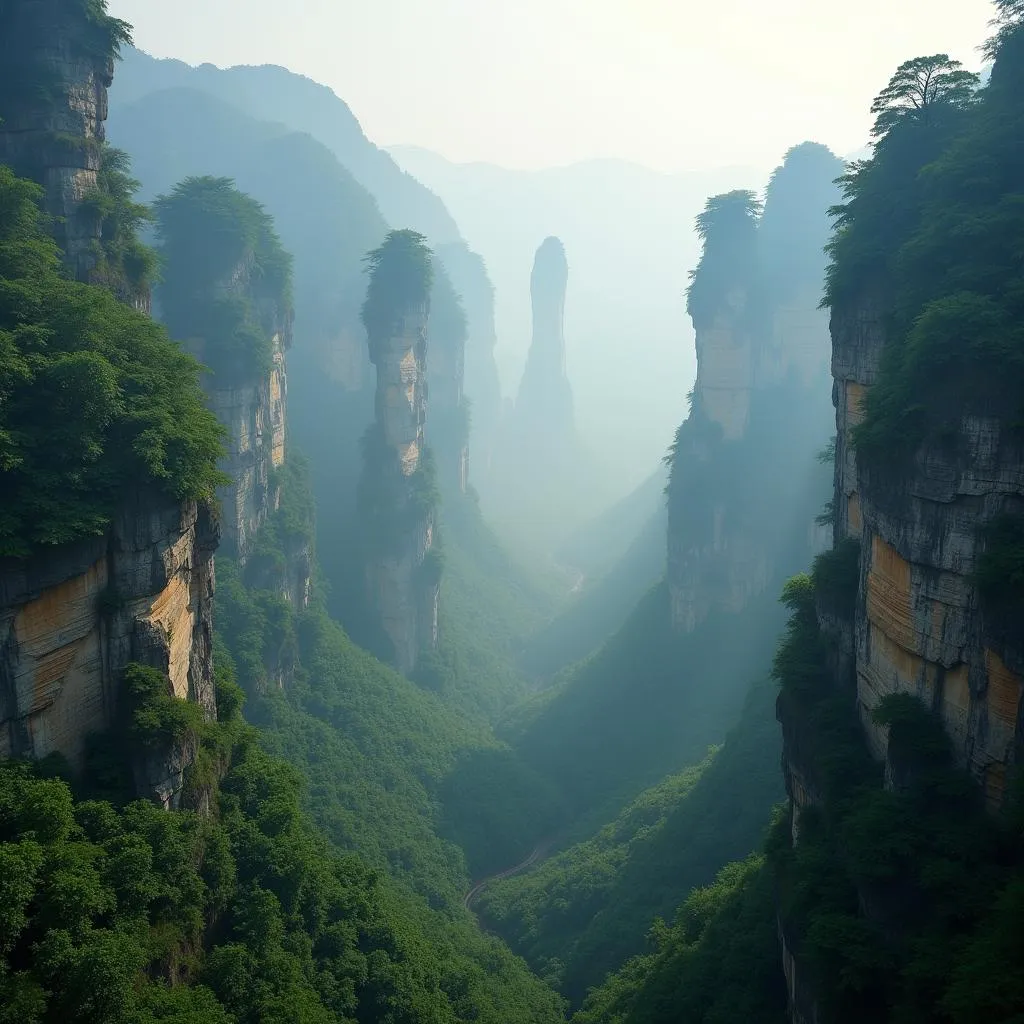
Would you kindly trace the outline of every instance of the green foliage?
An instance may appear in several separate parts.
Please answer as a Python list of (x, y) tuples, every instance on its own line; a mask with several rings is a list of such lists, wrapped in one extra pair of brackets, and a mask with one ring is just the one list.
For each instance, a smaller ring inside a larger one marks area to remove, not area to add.
[[(641, 600), (623, 627), (589, 658), (559, 675), (552, 686), (511, 715), (502, 729), (522, 757), (561, 791), (569, 822), (586, 831), (606, 823), (626, 803), (670, 773), (703, 757), (709, 745), (720, 741), (738, 716), (751, 681), (762, 672), (781, 622), (780, 614), (769, 599), (755, 600), (739, 614), (713, 613), (691, 634), (675, 632), (670, 621), (668, 587), (661, 582)], [(744, 644), (734, 643), (737, 635), (745, 637)]]
[(143, 488), (156, 488), (174, 499), (210, 500), (222, 478), (215, 468), (223, 434), (215, 418), (204, 408), (196, 363), (167, 340), (165, 332), (148, 318), (121, 304), (106, 290), (69, 281), (62, 276), (58, 251), (45, 233), (39, 211), (42, 190), (0, 166), (0, 486), (6, 498), (0, 517), (0, 554), (25, 556), (40, 546), (60, 544), (84, 536), (102, 534), (124, 497)]
[(763, 206), (752, 191), (738, 190), (709, 198), (702, 213), (696, 218), (696, 231), (703, 245), (701, 258), (696, 269), (691, 272), (687, 295), (687, 311), (696, 323), (709, 324), (717, 313), (725, 311), (729, 292), (736, 287), (749, 289), (755, 273), (757, 225)]
[[(776, 657), (775, 670), (782, 687), (779, 708), (786, 738), (786, 756), (814, 801), (799, 813), (799, 841), (793, 846), (782, 832), (768, 845), (782, 928), (823, 1018), (831, 1021), (934, 1022), (969, 1019), (970, 999), (985, 1001), (993, 987), (1003, 994), (1014, 990), (997, 979), (1006, 963), (980, 968), (976, 952), (994, 941), (1006, 948), (1008, 934), (994, 902), (1001, 888), (1014, 885), (1021, 861), (1020, 839), (984, 811), (975, 785), (953, 762), (950, 742), (940, 721), (909, 693), (890, 694), (872, 711), (875, 722), (887, 729), (887, 788), (881, 787), (880, 770), (868, 753), (851, 698), (835, 690), (825, 665), (825, 647), (812, 614), (824, 579), (819, 562), (813, 578), (801, 576), (788, 583), (784, 597), (793, 615)], [(1012, 1021), (1015, 1007), (1007, 1002), (989, 1019)], [(974, 954), (965, 967), (961, 958), (965, 948)], [(968, 995), (973, 980), (983, 983)]]
[(816, 555), (811, 573), (815, 593), (822, 606), (846, 619), (852, 619), (859, 580), (860, 558), (860, 541), (854, 538), (844, 538), (835, 547)]
[(161, 1020), (215, 1024), (295, 1020), (306, 1022), (390, 1020), (407, 1024), (441, 1024), (466, 1018), (454, 1010), (431, 952), (394, 913), (389, 896), (360, 861), (331, 852), (299, 809), (300, 780), (293, 770), (263, 753), (246, 731), (235, 748), (234, 763), (222, 786), (215, 816), (164, 811), (141, 801), (119, 807), (97, 800), (74, 800), (66, 783), (36, 779), (24, 765), (0, 764), (0, 986), (3, 1020), (128, 1024)]
[(155, 277), (158, 260), (155, 251), (139, 241), (138, 232), (154, 218), (147, 207), (133, 200), (141, 184), (131, 176), (130, 158), (123, 151), (104, 145), (101, 151), (96, 189), (83, 197), (80, 208), (83, 214), (93, 216), (100, 233), (96, 265), (91, 273), (90, 282), (107, 285), (119, 298), (128, 299), (146, 294)]
[(979, 591), (988, 608), (1005, 615), (1018, 615), (1024, 606), (1024, 518), (1007, 515), (993, 521), (983, 533), (983, 550), (979, 557), (975, 574)]
[(950, 59), (946, 53), (912, 59), (901, 64), (887, 85), (872, 103), (871, 112), (876, 117), (871, 134), (876, 139), (886, 136), (905, 119), (913, 119), (923, 124), (931, 123), (937, 106), (965, 107), (972, 101), (979, 82), (978, 75), (964, 70), (960, 62)]
[(781, 971), (769, 872), (760, 856), (723, 867), (713, 883), (696, 890), (685, 900), (671, 929), (660, 923), (650, 932), (657, 950), (631, 961), (592, 992), (581, 1010), (572, 1018), (574, 1024), (720, 1024), (753, 1020), (761, 1024), (783, 1024), (786, 1020), (786, 990)]
[(433, 281), (432, 254), (423, 235), (407, 229), (389, 232), (383, 243), (363, 258), (370, 279), (361, 315), (370, 340), (371, 356), (375, 354), (376, 348), (394, 329), (399, 318), (410, 310), (424, 305), (428, 302)]
[[(440, 829), (464, 842), (475, 860), (491, 855), (488, 844), (509, 843), (500, 829), (517, 832), (531, 828), (538, 810), (531, 797), (535, 781), (526, 769), (481, 726), (471, 722), (355, 646), (315, 600), (311, 609), (286, 616), (296, 642), (284, 691), (269, 684), (279, 642), (270, 612), (273, 596), (230, 564), (218, 561), (217, 624), (250, 698), (250, 719), (259, 725), (264, 745), (289, 759), (310, 781), (304, 802), (333, 844), (357, 854), (381, 873), (380, 886), (393, 920), (417, 951), (415, 961), (438, 973), (443, 994), (437, 1020), (477, 1020), (497, 1024), (560, 1021), (560, 1001), (496, 940), (484, 937), (461, 904), (470, 883), (463, 852), (439, 835)], [(500, 830), (497, 836), (481, 833), (474, 807)]]
[(853, 434), (856, 445), (877, 467), (902, 464), (924, 440), (947, 444), (957, 435), (964, 414), (1000, 415), (1012, 429), (1024, 421), (1020, 397), (1024, 387), (1024, 343), (1021, 327), (1024, 297), (1019, 287), (1020, 240), (1024, 214), (1020, 181), (1024, 164), (1017, 143), (1024, 119), (1019, 97), (1024, 75), (1024, 36), (1013, 26), (999, 36), (991, 82), (976, 94), (971, 76), (934, 57), (905, 65), (891, 89), (909, 91), (905, 106), (886, 107), (896, 94), (879, 97), (883, 131), (872, 159), (855, 166), (844, 181), (845, 202), (838, 210), (837, 233), (830, 245), (829, 299), (835, 309), (866, 298), (881, 311), (887, 340), (877, 381), (866, 399), (865, 418)]
[(204, 719), (201, 707), (196, 702), (174, 697), (169, 680), (161, 671), (132, 662), (124, 672), (123, 691), (127, 715), (130, 721), (129, 734), (133, 741), (145, 747), (160, 747), (170, 743), (179, 743), (189, 734), (201, 729)]
[(782, 795), (777, 769), (779, 746), (774, 687), (759, 683), (749, 694), (741, 718), (720, 749), (709, 754), (702, 763), (672, 775), (640, 794), (595, 834), (555, 854), (527, 873), (491, 883), (480, 898), (480, 914), (543, 977), (552, 979), (573, 1004), (579, 1005), (588, 989), (644, 948), (647, 933), (655, 917), (670, 917), (693, 888), (710, 883), (721, 866), (757, 846), (773, 805)]
[(269, 215), (259, 203), (236, 189), (230, 178), (189, 177), (155, 202), (164, 278), (157, 296), (170, 333), (193, 346), (215, 375), (226, 378), (262, 376), (270, 370), (273, 334), (284, 330), (292, 315), (292, 259), (282, 246)]

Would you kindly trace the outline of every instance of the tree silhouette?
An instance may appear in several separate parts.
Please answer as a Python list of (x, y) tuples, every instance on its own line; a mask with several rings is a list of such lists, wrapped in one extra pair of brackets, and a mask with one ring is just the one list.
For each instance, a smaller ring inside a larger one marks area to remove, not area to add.
[[(876, 139), (887, 136), (897, 124), (909, 117), (923, 123), (930, 122), (935, 106), (942, 105), (962, 107), (970, 103), (979, 84), (979, 76), (963, 69), (960, 62), (953, 60), (945, 53), (911, 59), (900, 65), (888, 84), (876, 98), (870, 112), (877, 116), (870, 135)], [(1012, 0), (1018, 6), (1023, 0)]]

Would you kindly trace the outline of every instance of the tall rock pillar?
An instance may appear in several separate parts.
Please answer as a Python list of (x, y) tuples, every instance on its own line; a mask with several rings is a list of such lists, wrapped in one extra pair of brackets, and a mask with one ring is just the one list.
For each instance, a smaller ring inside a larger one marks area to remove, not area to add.
[(431, 254), (422, 236), (412, 231), (394, 231), (368, 257), (370, 281), (363, 311), (372, 360), (376, 368), (375, 422), (364, 438), (364, 466), (360, 486), (360, 509), (365, 537), (365, 575), (369, 601), (380, 627), (382, 651), (400, 672), (409, 673), (414, 669), (422, 652), (437, 647), (440, 554), (435, 545), (436, 489), (433, 459), (423, 440), (427, 406), (426, 365), (429, 300), (432, 278)]
[(128, 25), (94, 10), (84, 2), (70, 3), (59, 0), (21, 0), (0, 5), (0, 162), (44, 186), (47, 212), (54, 218), (54, 234), (73, 275), (86, 281), (96, 262), (95, 248), (100, 238), (100, 220), (80, 202), (97, 189), (107, 109), (107, 91), (113, 80), (114, 61), (122, 45), (129, 41)]
[(547, 237), (537, 251), (531, 276), (531, 299), (533, 318), (533, 335), (516, 404), (516, 415), (521, 429), (551, 445), (562, 445), (574, 430), (572, 393), (566, 371), (564, 327), (565, 298), (568, 280), (568, 265), (563, 244), (557, 237)]

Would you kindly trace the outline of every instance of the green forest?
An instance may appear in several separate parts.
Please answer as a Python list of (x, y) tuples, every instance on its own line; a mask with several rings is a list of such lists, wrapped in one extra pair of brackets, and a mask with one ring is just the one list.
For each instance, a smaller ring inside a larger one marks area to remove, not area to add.
[[(906, 60), (874, 101), (868, 155), (846, 164), (815, 141), (790, 147), (763, 187), (726, 190), (695, 207), (696, 264), (679, 267), (678, 305), (696, 329), (697, 376), (661, 469), (586, 526), (573, 517), (557, 547), (526, 552), (488, 521), (473, 483), (476, 399), (462, 379), (467, 363), (494, 370), (495, 298), (484, 259), (470, 249), (443, 203), (370, 142), (338, 96), (277, 66), (217, 69), (131, 58), (131, 29), (98, 0), (0, 8), (0, 629), (0, 1024), (978, 1024), (1024, 1022), (1024, 810), (1021, 615), (1024, 608), (1024, 218), (1024, 2), (997, 0), (983, 76), (944, 53)], [(423, 611), (423, 594), (436, 595), (437, 617), (405, 675), (390, 635)], [(252, 511), (251, 544), (219, 547), (224, 493)], [(415, 469), (383, 428), (388, 402), (415, 421)], [(129, 57), (120, 136), (105, 141), (103, 126), (122, 54)], [(515, 412), (497, 388), (480, 419), (497, 439)], [(394, 601), (386, 607), (368, 566), (385, 564)], [(416, 325), (412, 357), (384, 351)], [(742, 385), (724, 402), (723, 365)], [(243, 469), (235, 480), (220, 470), (228, 451)], [(230, 404), (234, 432), (216, 419)]]

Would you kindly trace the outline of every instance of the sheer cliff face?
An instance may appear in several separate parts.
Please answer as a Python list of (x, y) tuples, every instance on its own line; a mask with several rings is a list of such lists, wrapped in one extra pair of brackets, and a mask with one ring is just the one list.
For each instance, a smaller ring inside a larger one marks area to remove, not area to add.
[(427, 471), (423, 432), (426, 419), (426, 355), (429, 305), (425, 301), (405, 310), (384, 336), (371, 336), (371, 352), (377, 370), (376, 417), (379, 445), (369, 452), (364, 477), (372, 476), (387, 520), (367, 525), (384, 533), (366, 557), (367, 596), (392, 647), (394, 667), (405, 674), (414, 670), (421, 652), (437, 646), (439, 582), (425, 566), (434, 541), (435, 515), (431, 500), (417, 500)]
[(563, 245), (559, 239), (550, 236), (538, 247), (531, 276), (531, 299), (533, 315), (533, 335), (515, 407), (520, 431), (544, 439), (547, 444), (558, 445), (571, 436), (573, 431), (573, 401), (566, 370), (564, 327), (565, 296), (568, 280), (568, 265)]
[(816, 478), (814, 456), (828, 440), (827, 369), (829, 344), (827, 314), (818, 309), (824, 266), (822, 250), (839, 162), (823, 147), (806, 144), (791, 151), (769, 185), (763, 216), (753, 193), (737, 192), (710, 199), (698, 223), (705, 250), (690, 287), (689, 307), (694, 326), (698, 367), (689, 416), (676, 435), (669, 488), (668, 577), (672, 620), (678, 631), (691, 632), (713, 611), (738, 612), (782, 574), (804, 563), (826, 540), (812, 524), (827, 495)]
[[(115, 724), (123, 669), (132, 661), (155, 667), (167, 676), (168, 692), (199, 703), (210, 718), (215, 712), (211, 649), (212, 639), (213, 554), (220, 536), (208, 508), (189, 503), (174, 507), (140, 498), (124, 507), (105, 536), (54, 550), (25, 561), (0, 565), (0, 757), (42, 757), (58, 751), (77, 769), (82, 766), (88, 736)], [(170, 808), (180, 805), (185, 770), (194, 754), (185, 743), (156, 752), (136, 766), (138, 792)]]
[(486, 473), (489, 468), (502, 408), (501, 388), (494, 352), (496, 341), (494, 291), (483, 259), (462, 243), (440, 246), (437, 251), (455, 291), (461, 298), (466, 319), (465, 366), (465, 391), (472, 409), (473, 464)]
[(468, 408), (464, 394), (467, 330), (467, 318), (462, 301), (445, 269), (435, 265), (434, 283), (430, 303), (426, 370), (430, 399), (430, 444), (435, 455), (448, 493), (465, 493), (469, 477), (469, 431)]
[(267, 375), (218, 387), (208, 379), (206, 386), (210, 407), (228, 431), (227, 453), (221, 468), (231, 477), (231, 483), (219, 488), (225, 548), (243, 564), (251, 553), (260, 528), (279, 501), (279, 495), (272, 483), (273, 470), (284, 464), (287, 382), (285, 359), (285, 336), (280, 332), (273, 335), (273, 367)]
[(984, 527), (1004, 514), (1024, 511), (1024, 447), (1008, 419), (995, 415), (962, 415), (956, 436), (924, 444), (914, 455), (910, 477), (899, 477), (858, 456), (851, 443), (851, 430), (862, 418), (862, 402), (876, 378), (885, 337), (876, 304), (869, 300), (835, 311), (832, 324), (837, 434), (835, 497), (837, 512), (836, 537), (857, 537), (861, 545), (859, 594), (851, 630), (858, 704), (870, 746), (878, 758), (886, 757), (887, 734), (869, 715), (888, 692), (915, 693), (940, 714), (961, 762), (975, 774), (991, 807), (998, 807), (1004, 798), (1007, 770), (1015, 759), (1022, 732), (1019, 717), (1024, 676), (1024, 647), (1018, 634), (986, 614), (974, 577), (984, 545)]
[[(745, 304), (741, 290), (730, 294), (728, 312), (719, 313), (710, 325), (696, 328), (698, 370), (690, 419), (680, 433), (674, 461), (668, 544), (668, 578), (673, 622), (678, 630), (690, 632), (713, 610), (737, 612), (768, 586), (780, 570), (780, 547), (802, 532), (804, 553), (808, 555), (825, 543), (813, 526), (816, 498), (806, 489), (815, 446), (821, 448), (827, 435), (820, 396), (826, 368), (827, 321), (810, 295), (770, 314), (767, 344), (744, 324)], [(755, 464), (785, 445), (791, 450), (777, 452), (791, 478), (789, 493), (781, 493)]]
[(107, 92), (113, 78), (113, 63), (103, 29), (87, 17), (81, 5), (70, 5), (59, 0), (26, 0), (6, 5), (0, 13), (0, 83), (5, 101), (0, 117), (0, 162), (12, 166), (16, 172), (39, 182), (45, 189), (47, 212), (54, 217), (54, 232), (72, 272), (79, 280), (86, 280), (96, 260), (91, 251), (101, 235), (98, 221), (81, 209), (81, 199), (96, 189), (107, 108)]

